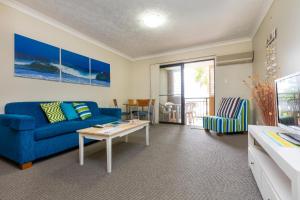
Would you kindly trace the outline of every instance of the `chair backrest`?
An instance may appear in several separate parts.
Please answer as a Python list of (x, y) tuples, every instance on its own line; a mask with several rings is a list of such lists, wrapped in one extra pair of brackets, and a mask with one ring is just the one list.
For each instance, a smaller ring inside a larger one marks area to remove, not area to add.
[(113, 99), (113, 101), (114, 107), (118, 108), (118, 106), (117, 99)]
[(137, 102), (137, 106), (142, 107), (146, 107), (150, 106), (150, 99), (137, 99), (136, 102)]
[(136, 100), (132, 99), (128, 99), (128, 105), (132, 106), (135, 105), (136, 105)]
[(234, 118), (234, 116), (236, 112), (240, 101), (240, 97), (223, 97), (219, 108), (217, 114), (217, 116), (222, 117), (230, 118)]

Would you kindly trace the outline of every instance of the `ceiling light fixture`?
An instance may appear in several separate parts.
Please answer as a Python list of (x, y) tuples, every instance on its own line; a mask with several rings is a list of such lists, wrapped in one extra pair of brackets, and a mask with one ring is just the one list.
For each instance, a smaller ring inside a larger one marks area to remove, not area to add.
[(156, 11), (146, 11), (140, 15), (140, 19), (143, 25), (144, 25), (150, 28), (156, 28), (164, 24), (165, 24), (166, 20), (166, 16)]

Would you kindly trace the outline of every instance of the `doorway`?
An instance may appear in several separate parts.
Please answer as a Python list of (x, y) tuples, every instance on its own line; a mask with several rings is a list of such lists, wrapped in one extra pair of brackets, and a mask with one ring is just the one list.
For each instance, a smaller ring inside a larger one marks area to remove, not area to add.
[(214, 115), (214, 76), (215, 62), (214, 58), (209, 60), (204, 60), (192, 62), (172, 64), (170, 65), (164, 65), (160, 66), (160, 84), (159, 107), (159, 119), (160, 123), (167, 123), (191, 125), (202, 127), (202, 120), (205, 115)]

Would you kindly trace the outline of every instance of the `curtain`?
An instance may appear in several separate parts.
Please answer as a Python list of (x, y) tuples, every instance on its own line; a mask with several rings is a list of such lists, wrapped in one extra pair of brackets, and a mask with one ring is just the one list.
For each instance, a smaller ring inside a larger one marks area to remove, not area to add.
[(159, 70), (160, 68), (158, 64), (152, 64), (154, 65), (150, 65), (150, 97), (151, 99), (155, 99), (154, 111), (155, 113), (154, 122), (157, 123), (159, 122), (159, 87), (160, 89), (159, 80), (159, 75), (160, 77)]

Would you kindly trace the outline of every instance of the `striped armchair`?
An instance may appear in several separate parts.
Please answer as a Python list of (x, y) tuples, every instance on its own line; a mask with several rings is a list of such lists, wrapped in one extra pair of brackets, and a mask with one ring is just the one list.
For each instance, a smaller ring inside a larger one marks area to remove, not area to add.
[(219, 133), (230, 133), (247, 132), (248, 130), (248, 123), (250, 115), (249, 100), (244, 99), (240, 99), (233, 118), (222, 117), (218, 116), (207, 116), (203, 118), (203, 128), (207, 131), (211, 130), (216, 132)]

